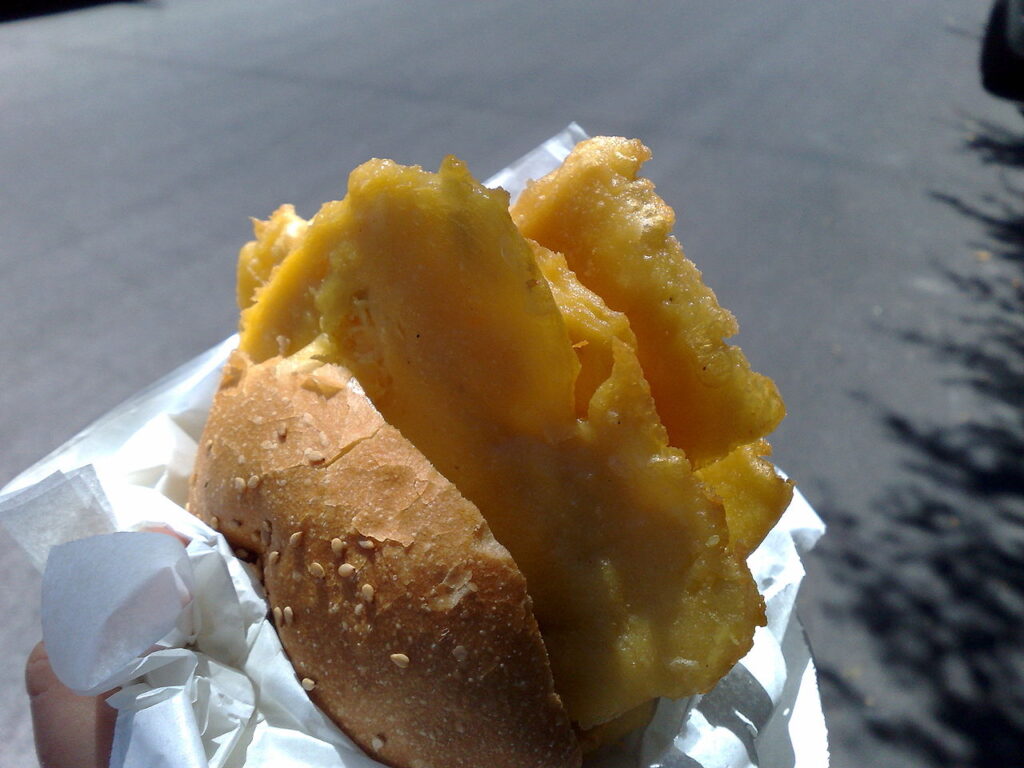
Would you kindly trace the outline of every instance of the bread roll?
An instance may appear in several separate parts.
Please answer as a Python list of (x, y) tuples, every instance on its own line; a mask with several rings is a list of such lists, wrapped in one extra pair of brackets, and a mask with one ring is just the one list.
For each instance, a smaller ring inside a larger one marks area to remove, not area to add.
[(579, 745), (553, 686), (550, 668), (522, 575), (505, 548), (496, 541), (478, 510), (374, 409), (344, 367), (277, 357), (256, 365), (236, 351), (228, 363), (201, 442), (190, 498), (190, 511), (220, 530), (261, 572), (277, 629), (299, 677), (314, 702), (371, 755), (394, 766), (453, 768), (553, 768), (580, 764)]

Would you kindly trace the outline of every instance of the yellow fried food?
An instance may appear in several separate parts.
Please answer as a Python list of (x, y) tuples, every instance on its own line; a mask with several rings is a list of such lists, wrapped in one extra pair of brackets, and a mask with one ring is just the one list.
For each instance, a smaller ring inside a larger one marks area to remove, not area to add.
[(731, 543), (737, 554), (744, 559), (758, 546), (789, 504), (793, 495), (793, 483), (779, 476), (774, 466), (763, 457), (770, 455), (770, 447), (766, 441), (760, 440), (733, 450), (728, 456), (697, 471), (697, 476), (707, 484), (725, 507)]
[(353, 171), (345, 200), (324, 206), (243, 315), (241, 347), (257, 360), (316, 341), (319, 358), (349, 367), (388, 422), (399, 429), (481, 511), (495, 535), (524, 572), (559, 692), (571, 717), (584, 729), (609, 721), (657, 696), (680, 697), (709, 689), (749, 648), (754, 626), (764, 621), (763, 603), (742, 558), (731, 545), (724, 507), (695, 474), (683, 451), (670, 446), (637, 355), (637, 342), (626, 315), (609, 309), (599, 295), (582, 285), (560, 256), (525, 240), (510, 220), (507, 194), (482, 188), (456, 159), (448, 158), (437, 174), (374, 160)]
[(239, 308), (244, 310), (255, 301), (258, 291), (269, 279), (272, 272), (294, 247), (305, 231), (308, 223), (296, 214), (293, 205), (281, 205), (267, 221), (252, 220), (256, 239), (248, 243), (240, 251), (237, 272), (237, 296)]
[(598, 137), (579, 143), (560, 168), (528, 186), (511, 210), (522, 234), (563, 255), (582, 283), (602, 297), (612, 309), (625, 313), (638, 341), (638, 355), (672, 445), (681, 448), (696, 467), (721, 459), (735, 448), (761, 438), (775, 428), (785, 413), (773, 381), (752, 371), (740, 348), (724, 343), (739, 330), (733, 316), (722, 308), (672, 234), (674, 212), (655, 192), (651, 182), (636, 175), (651, 153), (638, 140)]

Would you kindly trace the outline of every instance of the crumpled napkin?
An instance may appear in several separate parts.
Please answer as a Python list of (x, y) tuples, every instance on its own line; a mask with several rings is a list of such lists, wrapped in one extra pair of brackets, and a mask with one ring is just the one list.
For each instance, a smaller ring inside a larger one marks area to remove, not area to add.
[[(247, 564), (235, 558), (225, 539), (156, 489), (124, 481), (148, 474), (154, 486), (163, 485), (190, 464), (195, 444), (187, 434), (170, 430), (163, 416), (147, 424), (122, 451), (103, 461), (104, 469), (94, 472), (108, 508), (122, 530), (78, 538), (53, 546), (43, 574), (42, 620), (44, 639), (54, 671), (66, 685), (84, 695), (120, 688), (107, 702), (118, 710), (111, 766), (118, 768), (214, 766), (377, 766), (314, 706), (303, 690), (269, 620), (262, 590)], [(72, 518), (87, 529), (99, 510), (86, 503), (47, 508), (35, 523), (45, 529), (48, 518)], [(67, 499), (67, 489), (81, 482), (78, 472), (67, 477), (56, 475), (46, 482), (52, 499)], [(154, 478), (152, 460), (159, 444), (165, 449), (166, 471)], [(19, 500), (15, 496), (0, 503), (4, 510)], [(42, 501), (38, 493), (29, 501), (36, 506)], [(138, 450), (143, 440), (150, 450)]]
[[(196, 446), (226, 355), (236, 345), (233, 337), (175, 371), (99, 421), (8, 485), (0, 499), (0, 519), (44, 574), (42, 613), (44, 639), (56, 674), (71, 688), (85, 695), (120, 688), (108, 701), (118, 712), (111, 766), (117, 768), (210, 767), (380, 768), (314, 706), (299, 683), (269, 620), (261, 587), (247, 565), (235, 558), (224, 538), (183, 509)], [(804, 570), (799, 559), (823, 533), (825, 527), (800, 493), (749, 562), (767, 604), (768, 626), (757, 631), (753, 649), (710, 693), (682, 701), (662, 701), (648, 728), (588, 759), (589, 768), (661, 767), (666, 768), (820, 768), (828, 764), (827, 738), (811, 655), (793, 608)], [(527, 180), (551, 170), (586, 133), (573, 124), (491, 179), (516, 194)]]

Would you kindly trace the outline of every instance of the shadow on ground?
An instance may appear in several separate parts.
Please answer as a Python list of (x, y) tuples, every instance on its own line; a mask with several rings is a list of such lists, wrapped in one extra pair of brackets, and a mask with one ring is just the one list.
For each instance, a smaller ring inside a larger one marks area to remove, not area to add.
[[(9, 21), (69, 11), (78, 10), (94, 6), (112, 4), (101, 0), (8, 0), (0, 4), (0, 22)], [(141, 5), (152, 4), (152, 0), (120, 0), (120, 4)]]
[(907, 692), (919, 706), (893, 714), (893, 709), (862, 707), (871, 696), (846, 675), (827, 673), (823, 682), (825, 693), (866, 709), (871, 735), (916, 758), (914, 764), (970, 766), (1024, 765), (1024, 193), (1009, 183), (1015, 169), (1024, 169), (1024, 133), (989, 124), (978, 125), (964, 147), (981, 161), (1006, 168), (1000, 193), (975, 201), (938, 191), (933, 197), (974, 221), (984, 234), (983, 242), (971, 244), (978, 258), (970, 271), (936, 267), (961, 300), (950, 304), (969, 308), (961, 317), (950, 316), (942, 336), (900, 331), (901, 339), (935, 357), (951, 372), (947, 386), (968, 391), (979, 405), (971, 414), (947, 423), (912, 420), (878, 402), (866, 402), (902, 448), (913, 482), (885, 492), (871, 514), (884, 517), (884, 525), (865, 526), (861, 517), (837, 509), (824, 510), (830, 525), (830, 565), (856, 595), (851, 609), (876, 643), (874, 650), (894, 689)]

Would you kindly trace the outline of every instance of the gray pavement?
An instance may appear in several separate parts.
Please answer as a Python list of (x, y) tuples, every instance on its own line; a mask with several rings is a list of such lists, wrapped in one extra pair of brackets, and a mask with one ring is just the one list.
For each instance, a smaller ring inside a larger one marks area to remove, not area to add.
[[(758, 368), (778, 380), (790, 414), (773, 439), (776, 456), (831, 527), (811, 560), (802, 611), (819, 662), (835, 767), (1020, 765), (1024, 754), (1022, 541), (1024, 424), (1022, 172), (1024, 119), (979, 89), (976, 60), (988, 2), (973, 0), (823, 2), (816, 0), (645, 2), (283, 2), (166, 0), (109, 5), (0, 25), (0, 435), (1, 484), (150, 381), (233, 332), (233, 261), (249, 222), (287, 200), (306, 216), (342, 193), (348, 169), (374, 155), (431, 166), (455, 152), (482, 178), (575, 119), (589, 132), (639, 136), (655, 151), (648, 172), (679, 214), (678, 237), (742, 327), (739, 340)], [(38, 635), (35, 576), (3, 533), (0, 649), (15, 660), (1, 671), (2, 767), (34, 764), (19, 665)]]

